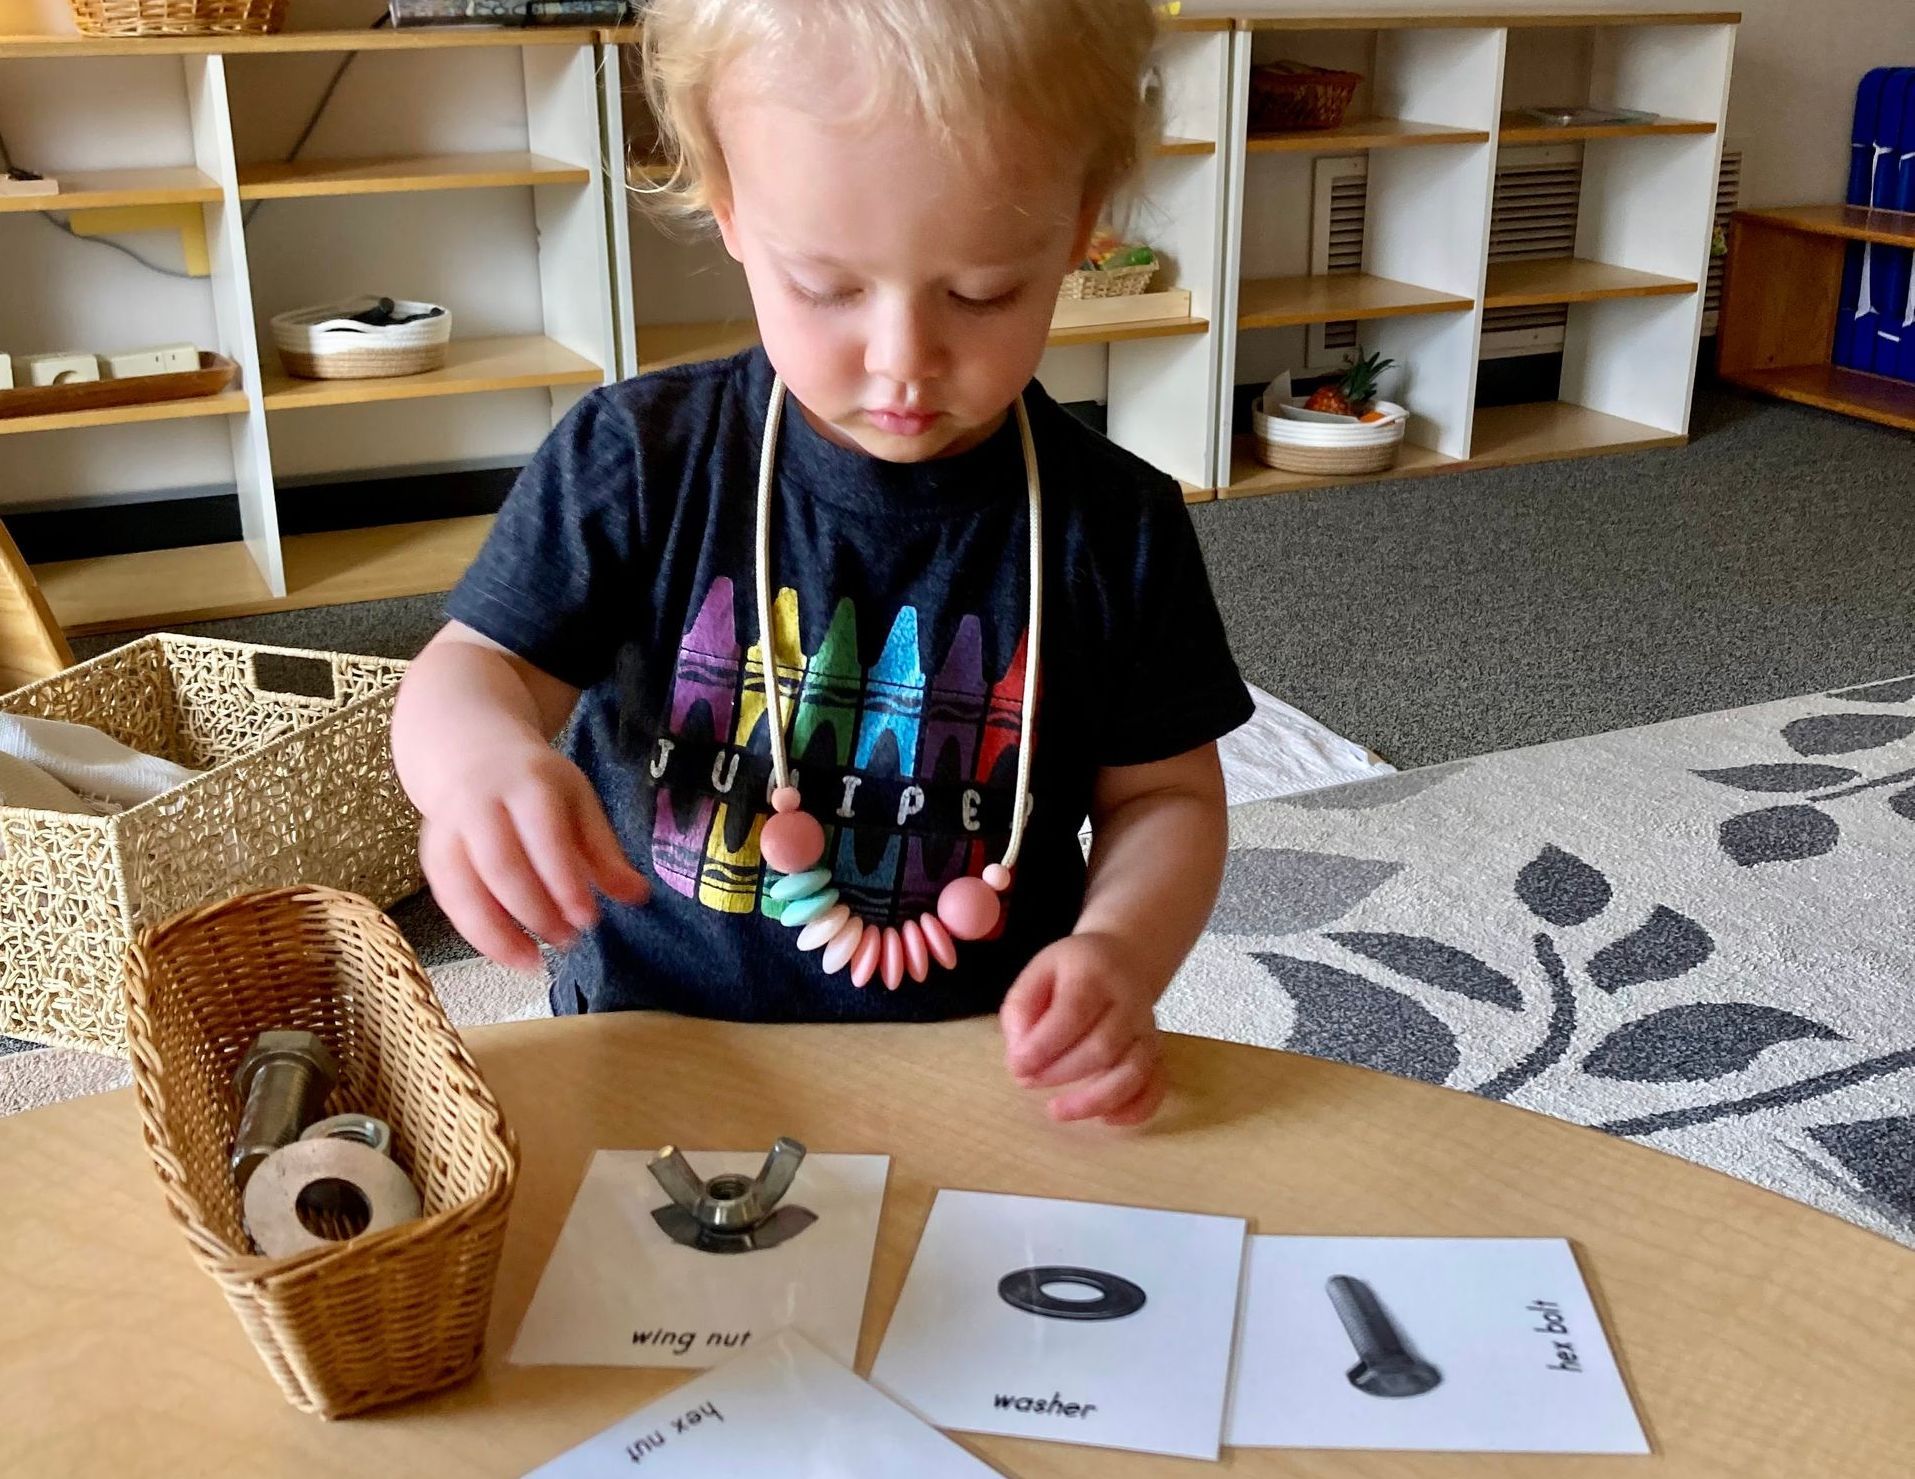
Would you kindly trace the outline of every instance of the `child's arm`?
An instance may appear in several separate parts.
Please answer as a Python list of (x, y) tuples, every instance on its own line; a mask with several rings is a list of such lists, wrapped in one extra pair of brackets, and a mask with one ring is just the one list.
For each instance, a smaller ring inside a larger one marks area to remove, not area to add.
[(425, 819), (421, 840), (422, 865), (439, 905), (469, 942), (501, 964), (534, 971), (541, 967), (537, 947), (520, 928), (563, 948), (597, 919), (596, 889), (621, 902), (638, 903), (649, 893), (644, 879), (626, 858), (597, 796), (581, 771), (550, 746), (577, 701), (580, 692), (455, 621), (438, 633), (408, 669), (393, 714), (393, 752), (401, 783)]
[(1215, 744), (1209, 744), (1166, 761), (1100, 770), (1092, 802), (1093, 837), (1087, 895), (1074, 933), (1038, 954), (1016, 981), (1001, 1010), (1010, 1072), (1026, 1087), (1069, 1088), (1049, 1101), (1057, 1120), (1102, 1119), (1111, 1124), (1142, 1125), (1161, 1105), (1165, 1087), (1153, 1007), (1209, 918), (1221, 880), (1227, 841), (1224, 785)]

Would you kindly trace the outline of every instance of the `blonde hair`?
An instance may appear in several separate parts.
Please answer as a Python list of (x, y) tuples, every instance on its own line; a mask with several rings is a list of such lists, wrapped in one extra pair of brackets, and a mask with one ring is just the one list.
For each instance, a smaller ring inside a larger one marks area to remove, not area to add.
[(640, 191), (654, 206), (680, 218), (703, 219), (728, 187), (712, 111), (714, 95), (727, 68), (747, 57), (761, 73), (810, 58), (852, 58), (869, 89), (862, 108), (845, 123), (872, 123), (904, 114), (929, 125), (940, 140), (960, 154), (989, 149), (1007, 123), (1035, 136), (1043, 147), (1080, 153), (1086, 162), (1085, 198), (1106, 199), (1126, 182), (1160, 134), (1161, 98), (1148, 69), (1157, 24), (1150, 0), (652, 0), (644, 19), (644, 80), (668, 170), (662, 181)]

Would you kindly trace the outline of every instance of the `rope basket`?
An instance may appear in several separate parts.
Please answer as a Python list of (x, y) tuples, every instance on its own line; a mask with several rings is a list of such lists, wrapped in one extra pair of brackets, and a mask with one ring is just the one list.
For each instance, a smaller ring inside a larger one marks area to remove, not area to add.
[(1250, 132), (1263, 133), (1337, 128), (1362, 78), (1359, 73), (1316, 67), (1290, 60), (1255, 66), (1250, 75), (1248, 110)]
[(1094, 270), (1079, 269), (1067, 274), (1061, 282), (1058, 295), (1060, 299), (1078, 300), (1133, 296), (1145, 293), (1158, 270), (1158, 263), (1144, 265)]
[(98, 36), (163, 36), (255, 34), (278, 33), (284, 22), (288, 0), (69, 0), (76, 26), (84, 34)]
[[(491, 1092), (447, 1019), (415, 955), (392, 922), (365, 899), (322, 888), (295, 887), (236, 897), (143, 932), (126, 955), (125, 989), (133, 1074), (143, 1134), (171, 1213), (199, 1264), (215, 1280), (288, 1401), (303, 1411), (336, 1418), (450, 1386), (474, 1373), (479, 1361), (518, 1163), (516, 1142)], [(252, 1254), (228, 1160), (240, 1113), (233, 1073), (258, 1032), (268, 1029), (306, 1030), (320, 1035), (339, 1065), (339, 1082), (320, 1113), (355, 1111), (376, 1115), (393, 1127), (392, 1155), (421, 1193), (422, 1218), (278, 1260)]]
[(437, 312), (402, 324), (374, 325), (354, 320), (349, 316), (379, 305), (382, 300), (368, 296), (341, 303), (291, 310), (274, 316), (268, 325), (287, 374), (307, 379), (359, 379), (411, 375), (442, 368), (447, 359), (452, 317), (439, 304), (391, 299), (394, 310), (406, 314)]
[(168, 635), (142, 639), (0, 698), (0, 711), (91, 725), (134, 748), (203, 772), (191, 781), (114, 815), (83, 815), (0, 806), (0, 1034), (109, 1054), (125, 1051), (120, 978), (125, 948), (141, 928), (233, 892), (306, 881), (352, 890), (387, 905), (419, 889), (418, 816), (398, 785), (389, 752), (390, 716), (404, 662)]

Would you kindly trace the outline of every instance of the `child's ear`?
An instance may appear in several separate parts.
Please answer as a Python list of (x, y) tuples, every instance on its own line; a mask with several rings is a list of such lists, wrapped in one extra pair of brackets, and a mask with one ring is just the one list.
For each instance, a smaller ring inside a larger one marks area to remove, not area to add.
[(728, 255), (742, 264), (743, 260), (736, 230), (734, 209), (730, 199), (728, 195), (712, 199), (710, 210)]

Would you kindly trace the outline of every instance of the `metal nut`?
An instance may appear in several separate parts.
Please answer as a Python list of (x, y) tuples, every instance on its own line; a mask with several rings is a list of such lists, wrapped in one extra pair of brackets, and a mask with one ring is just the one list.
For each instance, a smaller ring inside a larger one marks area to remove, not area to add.
[(353, 1112), (347, 1112), (318, 1121), (308, 1126), (298, 1137), (302, 1140), (332, 1138), (354, 1141), (386, 1155), (391, 1156), (392, 1130), (386, 1122), (370, 1115)]

